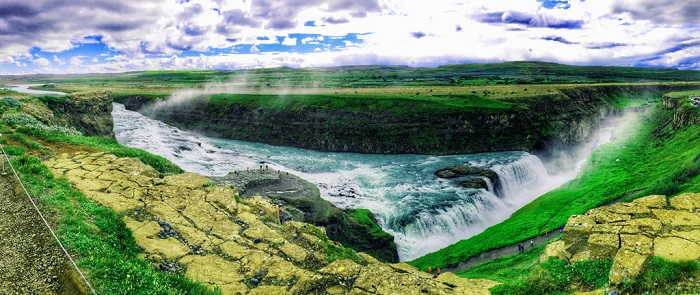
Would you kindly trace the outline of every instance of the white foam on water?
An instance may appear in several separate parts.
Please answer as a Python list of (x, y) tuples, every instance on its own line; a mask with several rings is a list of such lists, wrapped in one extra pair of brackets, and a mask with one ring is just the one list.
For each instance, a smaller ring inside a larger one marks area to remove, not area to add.
[[(540, 195), (574, 178), (580, 167), (559, 175), (549, 175), (537, 157), (524, 152), (505, 152), (444, 156), (410, 155), (387, 155), (321, 152), (224, 139), (209, 138), (186, 132), (127, 110), (120, 104), (115, 104), (113, 112), (116, 138), (123, 145), (138, 148), (167, 158), (185, 170), (208, 176), (220, 176), (236, 170), (255, 169), (264, 163), (272, 169), (293, 173), (317, 185), (323, 198), (342, 208), (366, 208), (373, 212), (382, 228), (394, 236), (401, 261), (410, 260), (440, 249), (479, 233), (488, 227), (504, 220), (515, 211)], [(437, 178), (433, 173), (439, 169), (464, 163), (494, 170), (500, 178), (500, 186), (495, 190), (461, 188), (455, 181)]]

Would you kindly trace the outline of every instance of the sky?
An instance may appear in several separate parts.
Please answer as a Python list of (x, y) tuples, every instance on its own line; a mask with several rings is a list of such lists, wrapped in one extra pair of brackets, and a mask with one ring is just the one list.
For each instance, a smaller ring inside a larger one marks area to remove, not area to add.
[(448, 64), (517, 61), (543, 61), (577, 65), (608, 65), (700, 69), (700, 0), (461, 0), (133, 0), (111, 1), (79, 0), (0, 0), (0, 74), (73, 73), (93, 73), (153, 70), (200, 69), (230, 70), (269, 67), (321, 67), (351, 65), (406, 65), (416, 67), (434, 67)]

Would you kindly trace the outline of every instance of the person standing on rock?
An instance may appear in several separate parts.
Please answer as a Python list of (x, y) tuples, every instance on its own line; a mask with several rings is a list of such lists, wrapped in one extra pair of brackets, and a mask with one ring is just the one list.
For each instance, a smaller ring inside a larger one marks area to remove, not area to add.
[(428, 269), (428, 273), (432, 273), (432, 267), (429, 267)]
[(561, 233), (562, 231), (563, 233), (563, 225), (560, 225), (559, 229)]

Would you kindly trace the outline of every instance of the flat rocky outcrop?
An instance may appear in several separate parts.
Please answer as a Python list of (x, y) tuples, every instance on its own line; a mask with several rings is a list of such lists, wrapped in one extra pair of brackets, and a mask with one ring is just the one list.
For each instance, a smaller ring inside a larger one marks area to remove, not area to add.
[(365, 252), (384, 262), (394, 263), (400, 261), (393, 236), (383, 231), (376, 222), (372, 213), (368, 212), (372, 225), (359, 222), (351, 215), (353, 209), (340, 209), (330, 202), (322, 198), (318, 189), (315, 185), (292, 174), (271, 170), (256, 170), (240, 171), (219, 177), (209, 177), (215, 184), (230, 184), (238, 189), (241, 197), (245, 198), (260, 196), (274, 200), (283, 209), (281, 218), (286, 220), (289, 216), (295, 220), (325, 227), (329, 238), (340, 243), (344, 246), (360, 252)]
[(260, 196), (240, 201), (235, 187), (213, 185), (207, 178), (190, 173), (162, 176), (151, 167), (134, 158), (118, 158), (112, 154), (79, 152), (59, 155), (44, 162), (56, 177), (64, 177), (88, 197), (123, 215), (137, 242), (144, 250), (143, 257), (151, 262), (157, 270), (181, 274), (211, 287), (218, 287), (225, 294), (488, 294), (488, 289), (498, 283), (492, 281), (463, 279), (451, 274), (443, 274), (435, 278), (431, 275), (406, 264), (386, 264), (362, 253), (342, 259), (331, 259), (328, 254), (344, 250), (326, 236), (324, 228), (300, 222), (290, 221), (280, 224), (278, 206)]
[(628, 203), (619, 203), (590, 210), (583, 215), (575, 215), (569, 218), (565, 228), (564, 239), (548, 245), (540, 260), (545, 261), (551, 257), (557, 257), (572, 262), (587, 260), (613, 259), (613, 265), (608, 277), (611, 284), (619, 284), (632, 279), (640, 272), (647, 257), (654, 255), (673, 261), (700, 259), (700, 194), (686, 193), (670, 199), (661, 195), (654, 195), (641, 198)]

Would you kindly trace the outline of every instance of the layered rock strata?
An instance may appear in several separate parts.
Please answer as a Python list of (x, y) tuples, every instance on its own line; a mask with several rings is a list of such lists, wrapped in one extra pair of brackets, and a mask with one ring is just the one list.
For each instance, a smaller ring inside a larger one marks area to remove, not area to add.
[(700, 259), (700, 194), (687, 193), (669, 199), (661, 195), (646, 196), (629, 203), (619, 203), (590, 210), (583, 215), (573, 215), (567, 222), (563, 240), (549, 244), (540, 259), (544, 262), (551, 257), (557, 257), (573, 263), (584, 260), (613, 259), (613, 265), (608, 277), (611, 284), (620, 284), (627, 280), (632, 280), (641, 270), (644, 263), (649, 256), (654, 255), (673, 261)]
[(263, 198), (255, 197), (242, 201), (237, 200), (237, 191), (232, 186), (213, 186), (208, 179), (191, 173), (162, 176), (151, 167), (134, 158), (118, 158), (112, 154), (79, 152), (61, 155), (44, 162), (56, 177), (64, 177), (88, 197), (117, 212), (122, 213), (138, 244), (144, 249), (143, 257), (152, 262), (157, 270), (178, 273), (207, 285), (221, 289), (224, 294), (488, 294), (488, 289), (498, 283), (492, 281), (463, 279), (451, 274), (443, 274), (435, 278), (406, 264), (385, 264), (363, 253), (346, 255), (340, 259), (331, 258), (332, 253), (347, 251), (328, 239), (324, 228), (292, 221), (279, 224), (278, 206)]

